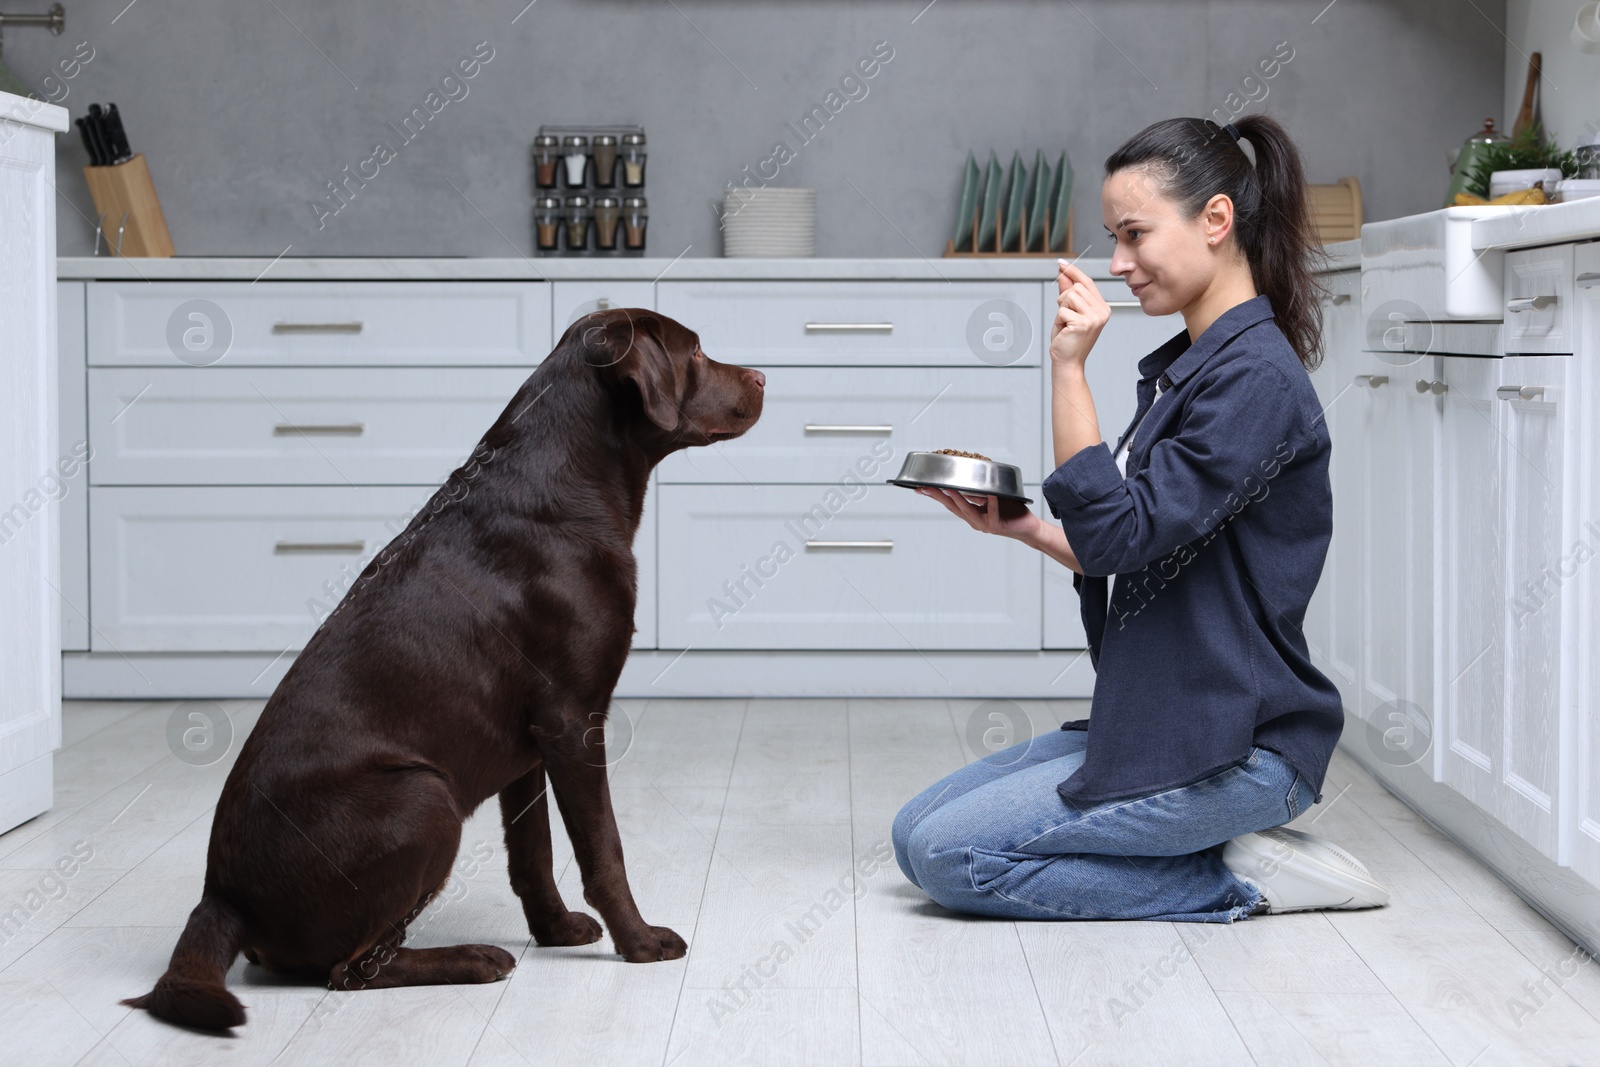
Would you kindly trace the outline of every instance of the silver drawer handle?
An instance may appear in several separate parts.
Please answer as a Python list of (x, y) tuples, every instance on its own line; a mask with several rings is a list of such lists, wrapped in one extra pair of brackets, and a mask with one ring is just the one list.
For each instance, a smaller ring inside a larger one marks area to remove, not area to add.
[(827, 541), (809, 540), (804, 543), (806, 548), (833, 549), (893, 549), (893, 540), (868, 541), (860, 540), (849, 540)]
[(328, 435), (359, 436), (364, 433), (364, 423), (357, 422), (346, 424), (301, 424), (281, 423), (274, 426), (273, 435), (282, 436), (299, 434), (312, 435)]
[(871, 323), (829, 323), (807, 322), (804, 328), (807, 333), (867, 332), (872, 333), (892, 333), (893, 322)]
[(1504, 400), (1532, 400), (1541, 397), (1544, 393), (1544, 386), (1523, 386), (1509, 385), (1497, 387), (1496, 392), (1497, 397)]
[(888, 435), (892, 434), (892, 424), (819, 424), (805, 423), (804, 428), (804, 433), (835, 434), (865, 434)]
[(1416, 390), (1419, 394), (1432, 392), (1435, 396), (1445, 393), (1447, 389), (1447, 384), (1442, 381), (1430, 381), (1426, 379), (1418, 379), (1416, 382)]
[(1341, 305), (1347, 303), (1351, 300), (1351, 294), (1347, 293), (1337, 293), (1332, 295), (1331, 302), (1334, 305)]
[(277, 334), (360, 334), (364, 323), (357, 321), (355, 322), (307, 323), (275, 322), (272, 328), (272, 333)]
[(1594, 272), (1583, 272), (1576, 276), (1576, 283), (1581, 287), (1588, 288), (1600, 283), (1600, 273)]
[(1554, 295), (1545, 294), (1536, 296), (1515, 298), (1507, 301), (1506, 308), (1508, 312), (1516, 313), (1532, 310), (1542, 310), (1555, 304), (1558, 298)]
[(1381, 375), (1363, 374), (1355, 376), (1354, 380), (1355, 384), (1369, 386), (1375, 389), (1387, 383), (1389, 379), (1387, 375)]
[(277, 541), (274, 547), (274, 553), (341, 553), (358, 554), (365, 550), (365, 542), (361, 540), (344, 542), (301, 542)]

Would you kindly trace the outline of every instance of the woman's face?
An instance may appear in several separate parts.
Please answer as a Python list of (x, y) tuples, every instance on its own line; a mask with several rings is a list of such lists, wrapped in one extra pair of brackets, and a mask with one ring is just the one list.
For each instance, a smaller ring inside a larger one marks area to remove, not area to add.
[(1175, 203), (1162, 194), (1156, 174), (1143, 166), (1121, 170), (1106, 178), (1101, 189), (1104, 224), (1114, 243), (1109, 272), (1126, 280), (1146, 315), (1157, 316), (1181, 312), (1208, 289), (1219, 268), (1218, 249), (1231, 246), (1232, 204), (1227, 195), (1217, 194), (1194, 220), (1182, 218)]

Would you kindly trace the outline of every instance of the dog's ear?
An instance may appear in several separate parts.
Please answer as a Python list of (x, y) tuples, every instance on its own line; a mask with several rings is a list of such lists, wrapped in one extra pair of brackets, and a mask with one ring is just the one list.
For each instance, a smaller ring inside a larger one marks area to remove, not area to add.
[(584, 329), (580, 339), (587, 361), (596, 366), (609, 366), (619, 381), (631, 381), (638, 390), (646, 416), (662, 430), (675, 430), (681, 421), (678, 400), (680, 388), (680, 371), (662, 336), (662, 326), (659, 317), (641, 309), (621, 309), (618, 313), (608, 315), (604, 324), (591, 325)]

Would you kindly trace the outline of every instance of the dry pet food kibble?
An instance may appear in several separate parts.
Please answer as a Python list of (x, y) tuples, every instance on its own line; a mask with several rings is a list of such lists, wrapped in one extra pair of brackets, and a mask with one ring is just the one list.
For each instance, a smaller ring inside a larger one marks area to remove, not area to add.
[(939, 449), (934, 451), (938, 454), (942, 454), (959, 456), (967, 458), (971, 458), (993, 462), (989, 457), (975, 453), (962, 451), (951, 449)]

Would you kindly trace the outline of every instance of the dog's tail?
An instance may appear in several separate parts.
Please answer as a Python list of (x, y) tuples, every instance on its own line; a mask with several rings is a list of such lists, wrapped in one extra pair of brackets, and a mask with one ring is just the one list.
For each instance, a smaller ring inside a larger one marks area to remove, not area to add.
[(169, 1022), (207, 1029), (226, 1029), (245, 1023), (245, 1008), (225, 987), (224, 978), (240, 950), (244, 932), (243, 921), (230, 905), (207, 893), (192, 912), (174, 950), (168, 970), (145, 996), (126, 999), (120, 1003), (148, 1010), (152, 1014)]

